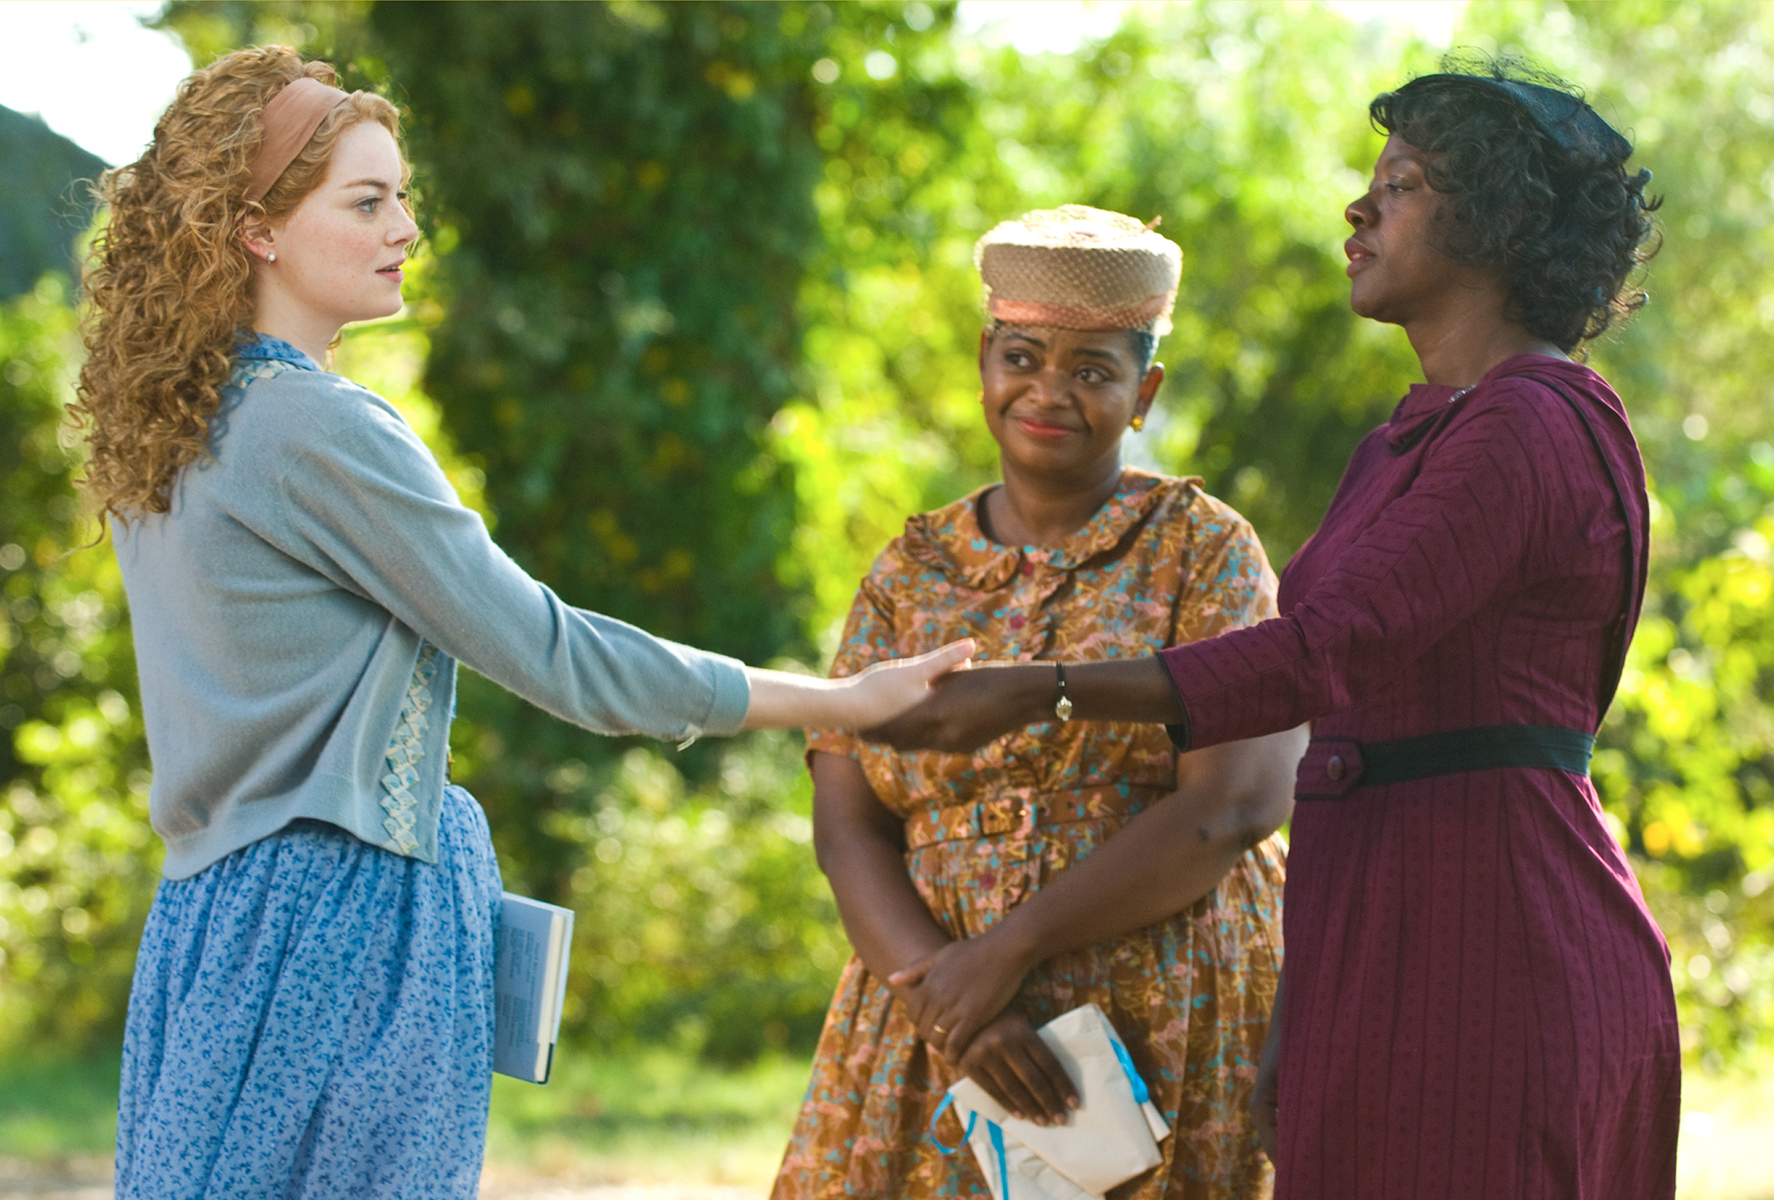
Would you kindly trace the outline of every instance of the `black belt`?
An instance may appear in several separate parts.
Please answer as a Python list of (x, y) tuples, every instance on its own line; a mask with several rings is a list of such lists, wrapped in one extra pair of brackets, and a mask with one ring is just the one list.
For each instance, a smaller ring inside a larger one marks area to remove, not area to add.
[(1499, 768), (1547, 768), (1587, 776), (1595, 739), (1592, 733), (1576, 729), (1531, 725), (1503, 725), (1456, 730), (1378, 743), (1314, 738), (1299, 766), (1295, 794), (1301, 798), (1336, 798), (1357, 787), (1399, 783), (1445, 775)]

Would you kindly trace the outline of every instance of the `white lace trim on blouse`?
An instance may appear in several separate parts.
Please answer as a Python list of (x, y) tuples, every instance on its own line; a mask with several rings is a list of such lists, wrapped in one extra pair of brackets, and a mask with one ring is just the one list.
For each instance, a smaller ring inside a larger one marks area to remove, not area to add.
[(391, 837), (383, 847), (404, 856), (411, 856), (420, 846), (414, 834), (417, 797), (412, 791), (419, 781), (419, 766), (425, 755), (423, 739), (429, 724), (427, 713), (432, 704), (431, 684), (438, 671), (436, 647), (422, 643), (419, 655), (386, 757), (387, 771), (380, 780), (384, 794), (379, 803), (387, 815), (382, 824)]
[(237, 359), (228, 384), (233, 387), (242, 387), (251, 381), (274, 378), (288, 371), (300, 369), (296, 364), (281, 360), (245, 359)]

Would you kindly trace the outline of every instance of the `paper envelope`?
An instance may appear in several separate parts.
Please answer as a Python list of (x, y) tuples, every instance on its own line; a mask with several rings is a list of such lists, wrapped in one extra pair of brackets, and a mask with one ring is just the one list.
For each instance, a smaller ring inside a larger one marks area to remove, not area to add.
[[(1063, 1126), (1045, 1128), (1010, 1115), (975, 1082), (964, 1078), (948, 1091), (996, 1200), (1097, 1200), (1110, 1188), (1161, 1163), (1163, 1157), (1156, 1143), (1171, 1132), (1155, 1106), (1141, 1098), (1145, 1092), (1112, 1025), (1098, 1007), (1089, 1004), (1062, 1015), (1038, 1031), (1077, 1087), (1082, 1102)], [(1011, 1195), (1003, 1195), (1006, 1181)]]

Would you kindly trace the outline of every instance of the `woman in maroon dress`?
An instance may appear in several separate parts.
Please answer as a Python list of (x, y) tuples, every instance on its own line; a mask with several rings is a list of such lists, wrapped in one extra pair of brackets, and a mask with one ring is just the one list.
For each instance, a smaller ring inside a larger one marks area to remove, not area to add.
[[(1185, 749), (1251, 737), (1313, 721), (1314, 738), (1299, 769), (1285, 902), (1286, 972), (1257, 1089), (1280, 1197), (1318, 1200), (1469, 1197), (1670, 1198), (1674, 1189), (1681, 1060), (1667, 951), (1586, 774), (1593, 735), (1612, 697), (1644, 589), (1648, 505), (1641, 459), (1622, 404), (1604, 380), (1567, 355), (1644, 301), (1628, 281), (1652, 233), (1645, 173), (1626, 170), (1632, 147), (1575, 96), (1498, 74), (1426, 76), (1373, 101), (1372, 118), (1390, 134), (1368, 191), (1348, 206), (1351, 303), (1359, 314), (1405, 327), (1426, 376), (1357, 450), (1322, 525), (1281, 577), (1280, 617), (1136, 662), (1072, 666), (1010, 665), (953, 674), (929, 702), (873, 734), (898, 746), (960, 750), (1052, 713), (1063, 696), (1080, 719), (1165, 721)], [(946, 948), (894, 980), (916, 988), (919, 1022), (946, 1029), (952, 1059), (977, 1029), (993, 953), (991, 934)]]

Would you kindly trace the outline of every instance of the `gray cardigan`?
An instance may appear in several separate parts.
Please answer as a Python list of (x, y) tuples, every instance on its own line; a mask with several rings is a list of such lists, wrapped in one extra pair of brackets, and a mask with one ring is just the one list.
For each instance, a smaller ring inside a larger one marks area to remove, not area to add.
[(604, 734), (640, 733), (672, 739), (737, 731), (750, 701), (741, 663), (647, 635), (628, 624), (569, 606), (523, 571), (493, 543), (479, 516), (463, 506), (427, 448), (389, 403), (267, 338), (285, 360), (238, 372), (212, 425), (212, 458), (185, 467), (175, 484), (170, 512), (112, 526), (130, 607), (153, 775), (150, 823), (167, 842), (166, 876), (184, 878), (299, 818), (317, 818), (397, 852), (434, 862), (457, 659), (556, 716)]

